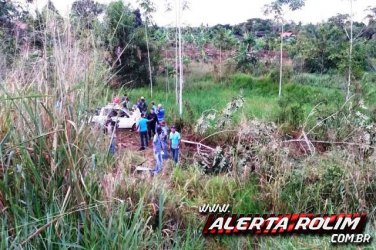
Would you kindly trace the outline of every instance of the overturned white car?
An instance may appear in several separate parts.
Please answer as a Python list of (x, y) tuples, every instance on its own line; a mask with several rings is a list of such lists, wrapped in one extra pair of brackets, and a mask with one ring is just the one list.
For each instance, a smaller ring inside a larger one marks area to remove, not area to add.
[(134, 108), (134, 110), (130, 111), (117, 104), (109, 104), (104, 107), (97, 109), (95, 115), (89, 118), (89, 123), (97, 126), (104, 127), (109, 118), (113, 121), (117, 123), (117, 128), (122, 128), (136, 130), (136, 125), (138, 121), (141, 117), (141, 114), (138, 108)]

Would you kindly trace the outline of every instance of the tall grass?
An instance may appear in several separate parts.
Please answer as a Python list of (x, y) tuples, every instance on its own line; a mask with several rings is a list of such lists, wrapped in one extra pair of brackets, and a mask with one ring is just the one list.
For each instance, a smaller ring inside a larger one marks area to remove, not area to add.
[[(113, 96), (122, 94), (124, 90), (112, 90), (105, 85), (112, 76), (102, 62), (102, 51), (97, 47), (93, 35), (78, 39), (72, 27), (67, 23), (62, 29), (49, 24), (45, 39), (52, 39), (52, 49), (44, 48), (44, 56), (33, 58), (19, 58), (2, 80), (0, 87), (0, 248), (55, 249), (201, 249), (233, 248), (238, 249), (261, 248), (297, 248), (327, 246), (327, 239), (314, 238), (305, 244), (298, 238), (283, 239), (280, 245), (276, 240), (245, 237), (203, 238), (200, 231), (206, 218), (197, 212), (199, 206), (206, 203), (230, 203), (234, 213), (261, 213), (273, 211), (286, 211), (296, 206), (303, 210), (307, 208), (305, 202), (323, 202), (324, 197), (303, 197), (304, 189), (288, 190), (307, 182), (295, 183), (289, 179), (292, 164), (284, 152), (268, 150), (261, 147), (256, 148), (261, 160), (262, 171), (243, 174), (231, 173), (215, 176), (204, 175), (198, 167), (189, 165), (177, 168), (166, 163), (163, 174), (151, 178), (147, 175), (139, 175), (132, 172), (132, 166), (141, 161), (140, 156), (130, 151), (112, 156), (108, 155), (109, 140), (101, 132), (90, 129), (86, 122), (90, 110), (111, 100)], [(246, 99), (246, 105), (238, 115), (250, 118), (273, 119), (277, 106), (278, 86), (266, 78), (253, 78), (247, 75), (237, 74), (220, 84), (202, 71), (201, 76), (188, 79), (185, 88), (186, 122), (192, 123), (207, 109), (221, 109), (235, 96), (242, 94)], [(320, 87), (297, 87), (291, 84), (285, 84), (283, 92), (301, 98), (314, 94), (304, 105), (311, 106), (315, 105), (316, 97), (335, 98), (338, 92)], [(166, 95), (164, 81), (160, 81), (155, 90), (155, 101), (163, 103), (167, 109), (167, 116), (172, 122), (178, 119), (173, 90)], [(133, 100), (149, 92), (148, 87), (126, 91)], [(308, 198), (298, 202), (294, 200), (296, 196)], [(52, 15), (46, 22), (54, 23)], [(307, 160), (305, 170), (312, 163)], [(353, 169), (353, 161), (348, 169)], [(349, 182), (355, 180), (347, 176)], [(333, 204), (337, 206), (338, 198)]]
[[(95, 106), (110, 99), (113, 93), (104, 85), (111, 76), (100, 60), (101, 54), (90, 36), (84, 41), (76, 40), (70, 26), (68, 24), (61, 30), (49, 25), (48, 36), (52, 37), (53, 47), (45, 57), (26, 60), (22, 57), (6, 75), (0, 86), (1, 116), (0, 170), (1, 248), (54, 249), (66, 248), (83, 249), (159, 249), (201, 249), (207, 244), (199, 232), (204, 219), (196, 213), (199, 205), (221, 199), (222, 202), (231, 201), (238, 195), (239, 182), (233, 177), (208, 178), (195, 169), (172, 169), (171, 179), (164, 177), (157, 177), (152, 180), (136, 176), (130, 170), (136, 156), (130, 152), (112, 157), (108, 155), (109, 140), (98, 131), (92, 130), (87, 126), (87, 117)], [(228, 194), (222, 197), (215, 189), (223, 184), (223, 188)], [(170, 191), (170, 185), (174, 185), (175, 189)]]

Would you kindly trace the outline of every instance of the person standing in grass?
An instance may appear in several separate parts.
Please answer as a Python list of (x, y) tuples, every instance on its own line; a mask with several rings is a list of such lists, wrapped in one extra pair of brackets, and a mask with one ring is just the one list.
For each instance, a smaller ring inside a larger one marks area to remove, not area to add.
[(153, 151), (156, 162), (156, 166), (154, 170), (154, 173), (160, 173), (158, 172), (162, 171), (163, 163), (163, 145), (161, 136), (162, 132), (162, 130), (159, 126), (157, 129), (157, 133), (154, 135), (153, 142)]
[(164, 160), (167, 160), (169, 158), (168, 147), (168, 129), (167, 125), (165, 121), (162, 121), (160, 125), (160, 127), (162, 130), (161, 136), (163, 147), (164, 152), (163, 157)]
[(165, 116), (165, 111), (162, 105), (163, 104), (158, 104), (157, 111), (158, 123), (160, 124), (163, 120), (164, 122)]
[(138, 107), (141, 113), (146, 114), (147, 110), (147, 106), (148, 107), (144, 97), (142, 95), (140, 102), (138, 103)]
[(141, 145), (140, 150), (144, 150), (147, 146), (148, 148), (148, 134), (147, 136), (148, 128), (148, 120), (146, 119), (144, 114), (142, 112), (141, 117), (137, 124), (137, 129), (139, 132), (141, 141)]
[(147, 116), (148, 124), (148, 136), (151, 141), (156, 132), (156, 125), (158, 121), (157, 116), (155, 113), (154, 109), (151, 109)]
[(170, 145), (172, 153), (173, 161), (174, 159), (175, 163), (178, 163), (179, 157), (179, 147), (181, 139), (180, 133), (176, 131), (176, 127), (174, 126), (172, 126), (171, 129), (170, 136), (169, 134)]
[(116, 129), (117, 123), (114, 121), (110, 119), (107, 123), (106, 121), (107, 131), (107, 135), (108, 135), (110, 139), (110, 143), (109, 152), (110, 154), (114, 155), (116, 151), (117, 138), (116, 133)]
[(131, 106), (130, 101), (128, 97), (129, 96), (124, 96), (122, 99), (121, 105), (122, 105), (124, 109), (130, 110)]
[(154, 111), (154, 113), (157, 113), (157, 106), (156, 106), (154, 101), (151, 102), (152, 107), (151, 107)]

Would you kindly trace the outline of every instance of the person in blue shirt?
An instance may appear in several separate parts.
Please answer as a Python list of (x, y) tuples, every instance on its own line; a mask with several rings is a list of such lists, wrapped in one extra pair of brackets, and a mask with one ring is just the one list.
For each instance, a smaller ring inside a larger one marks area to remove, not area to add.
[(176, 131), (176, 127), (174, 126), (172, 126), (171, 129), (170, 136), (169, 134), (170, 145), (172, 153), (173, 161), (174, 159), (175, 163), (178, 163), (179, 155), (179, 147), (181, 139), (180, 133)]
[(154, 136), (153, 141), (153, 151), (156, 162), (156, 166), (154, 170), (154, 173), (160, 173), (158, 172), (162, 171), (163, 163), (163, 149), (162, 136), (161, 138), (162, 131), (161, 127), (159, 127), (157, 128), (157, 132)]
[(157, 112), (158, 121), (159, 125), (163, 120), (164, 122), (165, 116), (165, 111), (160, 103), (159, 105), (158, 103)]
[(141, 142), (141, 146), (140, 150), (144, 150), (147, 146), (148, 148), (148, 133), (147, 135), (148, 129), (148, 120), (146, 119), (144, 114), (141, 114), (141, 119), (138, 121), (137, 126), (137, 130), (139, 131)]

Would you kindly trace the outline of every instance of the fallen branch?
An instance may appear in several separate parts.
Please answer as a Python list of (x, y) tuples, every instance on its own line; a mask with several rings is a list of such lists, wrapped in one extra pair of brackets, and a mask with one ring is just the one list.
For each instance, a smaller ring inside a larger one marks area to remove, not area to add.
[(308, 138), (304, 130), (303, 130), (301, 138), (303, 135), (304, 141), (305, 141), (307, 145), (311, 155), (315, 153), (315, 148), (311, 141)]
[(198, 147), (202, 147), (208, 149), (212, 151), (215, 151), (215, 149), (206, 145), (205, 145), (201, 143), (184, 140), (181, 140), (181, 142), (188, 144), (197, 145)]
[(217, 132), (210, 135), (201, 140), (199, 143), (201, 143), (211, 137), (218, 134), (228, 132), (237, 132), (237, 130), (223, 130), (218, 132)]
[[(376, 149), (376, 147), (375, 146), (371, 146), (366, 144), (356, 143), (344, 142), (340, 142), (322, 141), (310, 141), (313, 143), (331, 144), (339, 144), (353, 146), (366, 147)], [(282, 143), (295, 142), (306, 142), (306, 140), (302, 139), (294, 139), (292, 140), (282, 141)]]
[(307, 135), (309, 135), (315, 128), (320, 126), (327, 120), (337, 115), (344, 108), (349, 101), (350, 100), (351, 100), (353, 96), (350, 97), (350, 98), (345, 101), (345, 102), (341, 107), (341, 108), (334, 113), (317, 123), (316, 125), (307, 132)]

